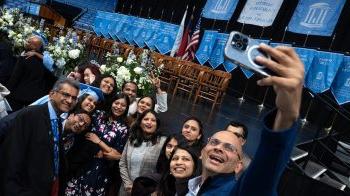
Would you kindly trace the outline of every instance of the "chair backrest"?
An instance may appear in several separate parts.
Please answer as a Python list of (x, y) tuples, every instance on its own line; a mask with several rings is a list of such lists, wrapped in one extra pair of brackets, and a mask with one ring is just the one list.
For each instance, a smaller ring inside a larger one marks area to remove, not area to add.
[(219, 90), (224, 91), (227, 89), (229, 82), (229, 81), (232, 77), (232, 75), (230, 73), (219, 70), (211, 70), (213, 71), (204, 72), (200, 79), (200, 85), (208, 86), (209, 87), (216, 88)]
[(180, 70), (179, 71), (179, 77), (189, 80), (197, 80), (199, 79), (201, 74), (207, 69), (202, 67), (205, 67), (203, 66), (197, 66), (196, 64), (186, 61), (180, 61), (180, 62), (182, 65)]

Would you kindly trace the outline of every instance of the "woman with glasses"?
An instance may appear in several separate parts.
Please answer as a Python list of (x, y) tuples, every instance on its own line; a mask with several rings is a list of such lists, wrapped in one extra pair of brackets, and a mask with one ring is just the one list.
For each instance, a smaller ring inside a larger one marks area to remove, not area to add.
[[(111, 105), (109, 111), (106, 112), (98, 109), (93, 115), (93, 126), (91, 132), (87, 133), (85, 136), (88, 142), (94, 144), (95, 148), (95, 152), (91, 154), (89, 159), (85, 164), (81, 165), (80, 171), (77, 171), (69, 181), (65, 190), (65, 195), (105, 195), (107, 192), (115, 173), (113, 170), (113, 165), (117, 164), (116, 161), (120, 159), (122, 153), (128, 137), (128, 127), (126, 121), (129, 103), (129, 99), (127, 95), (123, 94), (117, 94), (113, 96)], [(75, 151), (78, 153), (85, 153), (78, 150)]]
[(118, 195), (126, 195), (130, 194), (133, 186), (133, 182), (137, 177), (145, 175), (149, 173), (155, 173), (157, 161), (161, 150), (165, 142), (166, 138), (160, 135), (159, 129), (160, 123), (159, 119), (156, 114), (153, 110), (145, 110), (139, 117), (136, 121), (131, 128), (130, 133), (130, 137), (122, 154), (119, 165), (121, 177), (123, 182)]

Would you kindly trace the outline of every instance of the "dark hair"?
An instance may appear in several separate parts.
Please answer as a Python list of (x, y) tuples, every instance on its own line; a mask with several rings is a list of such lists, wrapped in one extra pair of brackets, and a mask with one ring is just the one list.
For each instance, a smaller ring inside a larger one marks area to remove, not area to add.
[(122, 92), (126, 84), (130, 83), (135, 85), (136, 87), (136, 92), (138, 90), (138, 86), (136, 82), (130, 81), (124, 81), (124, 84), (123, 82), (121, 90)]
[(67, 84), (73, 87), (79, 91), (80, 89), (79, 83), (77, 81), (67, 78), (62, 78), (64, 79), (59, 79), (58, 82), (57, 80), (53, 86), (52, 91), (57, 91), (61, 90), (63, 85), (66, 84)]
[(116, 86), (117, 84), (115, 79), (112, 75), (108, 74), (104, 74), (100, 76), (100, 80), (98, 82), (98, 86), (96, 87), (100, 88), (101, 83), (103, 79), (107, 78), (111, 78), (113, 80), (114, 84), (114, 86), (112, 92), (108, 95), (113, 94), (115, 94), (116, 90)]
[[(200, 165), (199, 164), (199, 160), (195, 153), (193, 152), (191, 147), (188, 146), (178, 145), (174, 150), (171, 155), (169, 160), (167, 162), (167, 168), (162, 174), (162, 176), (158, 187), (157, 190), (159, 196), (165, 196), (180, 195), (178, 196), (184, 195), (188, 192), (187, 181), (197, 175), (197, 171)], [(184, 150), (189, 153), (193, 160), (194, 164), (193, 172), (191, 176), (181, 180), (183, 180), (183, 185), (182, 190), (176, 190), (176, 181), (175, 177), (171, 174), (170, 173), (170, 163), (175, 153), (178, 149)], [(183, 191), (181, 192), (178, 191)]]
[(109, 107), (107, 111), (107, 115), (108, 117), (113, 116), (112, 109), (111, 109), (113, 102), (119, 99), (125, 99), (126, 101), (126, 108), (123, 114), (121, 114), (123, 115), (117, 118), (120, 119), (124, 121), (124, 122), (128, 122), (126, 120), (129, 108), (130, 103), (129, 98), (126, 94), (122, 93), (118, 93), (113, 95), (110, 101)]
[(175, 139), (178, 143), (178, 145), (183, 145), (183, 146), (187, 145), (186, 139), (185, 139), (183, 135), (179, 134), (170, 134), (165, 141), (163, 146), (160, 152), (160, 154), (157, 163), (156, 168), (158, 173), (163, 173), (166, 168), (165, 163), (169, 162), (168, 161), (168, 158), (166, 156), (166, 147), (169, 142), (173, 139)]
[(246, 140), (248, 136), (248, 129), (244, 124), (237, 121), (232, 121), (226, 126), (225, 130), (227, 130), (229, 126), (237, 127), (241, 127), (243, 131), (242, 135), (244, 140)]
[(92, 126), (92, 118), (91, 114), (84, 110), (76, 106), (71, 112), (69, 112), (68, 116), (72, 114), (76, 115), (79, 114), (85, 114), (90, 118), (91, 124), (90, 122), (89, 126), (87, 126), (85, 130), (82, 131), (82, 133), (87, 131), (90, 130), (91, 130)]
[(86, 65), (83, 68), (83, 78), (84, 76), (84, 72), (87, 68), (91, 70), (91, 72), (95, 75), (95, 79), (91, 85), (97, 87), (98, 87), (99, 82), (101, 77), (101, 73), (99, 69), (100, 68), (95, 65), (90, 63)]
[[(83, 101), (90, 95), (88, 94), (85, 94), (81, 95), (78, 99), (78, 101), (76, 105), (76, 108), (81, 110), (85, 111), (81, 106)], [(98, 102), (98, 100), (95, 108), (93, 111), (89, 112), (92, 113), (93, 113), (97, 106)], [(87, 110), (86, 112), (88, 113)]]
[(150, 98), (152, 102), (151, 109), (152, 110), (156, 109), (155, 108), (155, 105), (156, 103), (154, 98), (150, 96), (143, 96), (140, 98), (139, 99), (137, 103), (138, 106), (138, 104), (142, 99), (146, 98)]
[(201, 121), (201, 119), (200, 121), (197, 117), (191, 116), (187, 118), (183, 121), (182, 128), (183, 126), (187, 121), (192, 120), (196, 121), (199, 127), (199, 132), (201, 136), (200, 139), (199, 139), (194, 143), (198, 143), (198, 142), (202, 144), (204, 143), (204, 139), (202, 138), (204, 138), (203, 131), (204, 133), (203, 129), (203, 125)]
[[(157, 143), (158, 138), (160, 135), (159, 129), (160, 125), (160, 121), (157, 115), (157, 113), (152, 110), (147, 110), (140, 114), (139, 116), (133, 124), (130, 130), (131, 135), (130, 136), (130, 143), (136, 147), (139, 147), (142, 143), (143, 141), (147, 140), (151, 141), (153, 145)], [(156, 128), (155, 132), (150, 138), (146, 138), (143, 133), (141, 126), (142, 119), (149, 113), (152, 113), (156, 118)]]

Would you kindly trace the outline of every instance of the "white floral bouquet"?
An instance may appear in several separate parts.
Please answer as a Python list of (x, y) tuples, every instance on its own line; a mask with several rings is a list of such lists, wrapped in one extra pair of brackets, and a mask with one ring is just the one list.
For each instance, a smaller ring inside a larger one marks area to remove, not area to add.
[(108, 74), (112, 75), (115, 79), (117, 84), (117, 88), (121, 89), (123, 83), (126, 82), (131, 81), (135, 82), (138, 86), (138, 95), (149, 95), (154, 91), (154, 86), (151, 79), (160, 75), (160, 69), (156, 66), (154, 64), (151, 59), (149, 54), (149, 50), (144, 49), (142, 54), (137, 58), (133, 51), (130, 51), (127, 59), (123, 59), (119, 54), (115, 53), (114, 54), (108, 53), (106, 55), (106, 64), (101, 65), (100, 68), (101, 73)]
[(71, 29), (69, 29), (66, 35), (61, 35), (58, 37), (53, 38), (53, 43), (49, 43), (48, 47), (47, 48), (50, 55), (53, 59), (57, 68), (55, 72), (57, 76), (65, 75), (67, 73), (71, 72), (78, 63), (82, 60), (84, 51), (84, 47), (83, 44), (79, 43), (79, 37), (78, 37), (76, 32), (75, 32)]

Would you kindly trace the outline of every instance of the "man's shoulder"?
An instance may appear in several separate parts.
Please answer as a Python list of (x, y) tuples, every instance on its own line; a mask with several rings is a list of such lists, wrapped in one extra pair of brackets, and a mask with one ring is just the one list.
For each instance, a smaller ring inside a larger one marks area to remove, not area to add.
[(44, 114), (48, 113), (48, 107), (47, 103), (45, 104), (39, 105), (35, 105), (29, 106), (25, 108), (24, 108), (19, 111), (18, 112), (17, 116), (30, 116), (34, 118), (39, 117), (36, 115)]

